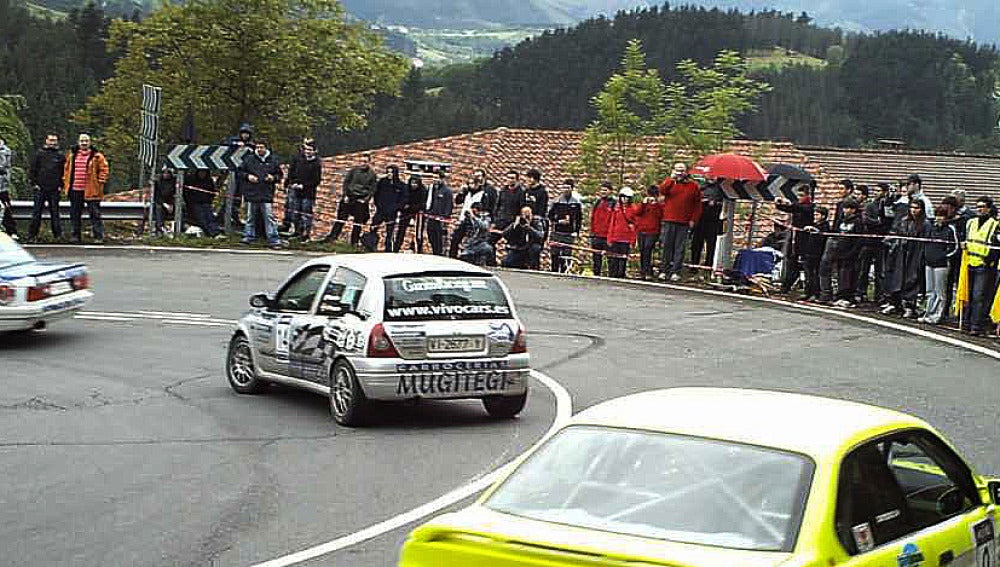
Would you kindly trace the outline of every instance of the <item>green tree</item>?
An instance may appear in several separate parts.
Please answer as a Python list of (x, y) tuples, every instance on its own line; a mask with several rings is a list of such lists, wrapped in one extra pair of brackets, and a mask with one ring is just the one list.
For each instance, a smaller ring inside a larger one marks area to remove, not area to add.
[(13, 151), (14, 161), (11, 178), (12, 191), (15, 196), (26, 194), (25, 190), (27, 185), (26, 174), (27, 157), (31, 147), (31, 140), (29, 131), (18, 114), (27, 106), (24, 97), (17, 95), (0, 96), (0, 136)]
[(186, 113), (193, 113), (199, 139), (212, 143), (232, 133), (240, 122), (248, 121), (281, 152), (292, 151), (295, 141), (321, 123), (333, 121), (341, 131), (362, 127), (375, 95), (395, 92), (407, 71), (407, 60), (385, 49), (380, 38), (360, 24), (349, 22), (338, 0), (193, 0), (180, 4), (168, 3), (141, 22), (115, 21), (111, 27), (109, 47), (124, 52), (115, 67), (115, 73), (75, 117), (79, 123), (101, 132), (103, 147), (121, 171), (125, 165), (135, 165), (142, 83), (163, 87), (161, 136), (165, 144), (177, 139)]
[(602, 180), (610, 180), (618, 186), (624, 185), (628, 176), (637, 171), (644, 171), (649, 164), (647, 137), (662, 133), (665, 110), (666, 90), (657, 70), (648, 69), (640, 40), (634, 39), (627, 44), (621, 64), (621, 70), (610, 77), (602, 90), (590, 100), (597, 117), (586, 130), (582, 140), (580, 157), (575, 172), (584, 175), (582, 187), (586, 190), (593, 190)]

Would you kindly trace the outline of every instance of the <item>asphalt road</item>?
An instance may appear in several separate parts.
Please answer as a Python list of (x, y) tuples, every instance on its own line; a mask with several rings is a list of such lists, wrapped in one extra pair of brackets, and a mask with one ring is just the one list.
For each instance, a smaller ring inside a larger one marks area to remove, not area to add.
[[(546, 431), (555, 416), (554, 397), (536, 382), (524, 415), (512, 422), (491, 422), (477, 402), (445, 402), (386, 408), (375, 427), (357, 430), (337, 427), (330, 418), (325, 398), (278, 388), (262, 396), (238, 396), (228, 388), (221, 369), (230, 330), (225, 321), (239, 317), (251, 292), (273, 288), (303, 258), (209, 253), (62, 251), (61, 256), (83, 256), (91, 268), (97, 294), (90, 318), (68, 321), (34, 337), (0, 336), (0, 518), (0, 565), (246, 565), (272, 559), (349, 534), (426, 502), (487, 473), (525, 449)], [(527, 327), (534, 364), (571, 391), (575, 411), (622, 394), (683, 384), (755, 387), (822, 394), (898, 408), (928, 419), (953, 440), (979, 471), (999, 473), (996, 361), (932, 341), (861, 324), (750, 302), (676, 292), (504, 273)], [(392, 566), (406, 527), (313, 561), (309, 565)]]

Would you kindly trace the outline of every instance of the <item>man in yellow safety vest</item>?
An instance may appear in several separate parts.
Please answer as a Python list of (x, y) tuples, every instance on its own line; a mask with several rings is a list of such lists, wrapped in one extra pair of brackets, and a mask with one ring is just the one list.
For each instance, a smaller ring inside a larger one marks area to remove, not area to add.
[(997, 267), (997, 260), (1000, 255), (998, 236), (998, 223), (993, 201), (989, 196), (982, 196), (976, 202), (977, 216), (967, 222), (967, 239), (965, 245), (968, 275), (968, 295), (969, 305), (963, 326), (971, 335), (980, 336), (988, 324), (990, 309), (994, 298)]

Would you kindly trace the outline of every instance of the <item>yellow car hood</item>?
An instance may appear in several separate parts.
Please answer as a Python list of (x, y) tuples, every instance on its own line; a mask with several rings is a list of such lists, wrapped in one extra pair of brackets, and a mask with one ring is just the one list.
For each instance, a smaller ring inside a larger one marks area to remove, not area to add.
[(533, 520), (492, 511), (481, 506), (473, 506), (459, 512), (438, 517), (413, 532), (401, 551), (400, 567), (426, 567), (458, 564), (464, 567), (515, 567), (534, 566), (557, 567), (569, 566), (636, 567), (650, 566), (679, 567), (775, 567), (790, 559), (791, 553), (740, 550), (680, 543), (629, 536)]

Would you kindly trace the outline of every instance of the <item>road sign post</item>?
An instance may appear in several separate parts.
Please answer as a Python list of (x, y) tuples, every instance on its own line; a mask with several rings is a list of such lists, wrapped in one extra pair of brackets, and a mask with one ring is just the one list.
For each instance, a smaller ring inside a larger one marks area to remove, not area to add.
[(180, 236), (183, 230), (184, 208), (183, 194), (185, 182), (184, 180), (185, 176), (184, 170), (179, 170), (176, 175), (176, 187), (174, 201), (174, 228), (173, 232), (175, 236)]

